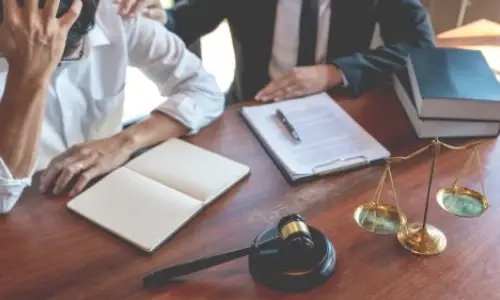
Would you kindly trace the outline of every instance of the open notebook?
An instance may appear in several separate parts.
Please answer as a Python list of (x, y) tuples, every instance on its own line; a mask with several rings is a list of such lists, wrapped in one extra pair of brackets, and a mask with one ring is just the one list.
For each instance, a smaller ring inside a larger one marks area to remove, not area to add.
[(145, 251), (152, 252), (206, 206), (249, 173), (248, 167), (178, 139), (172, 139), (133, 159), (122, 167), (116, 170), (66, 204), (69, 209), (135, 245)]
[[(279, 102), (257, 106), (242, 107), (241, 114), (285, 176), (288, 181), (292, 182), (299, 181), (330, 173), (337, 172), (365, 165), (389, 157), (390, 153), (377, 141), (370, 135), (335, 102), (325, 92), (315, 95)], [(300, 142), (295, 141), (277, 117), (276, 110), (279, 109), (294, 128), (300, 137)]]

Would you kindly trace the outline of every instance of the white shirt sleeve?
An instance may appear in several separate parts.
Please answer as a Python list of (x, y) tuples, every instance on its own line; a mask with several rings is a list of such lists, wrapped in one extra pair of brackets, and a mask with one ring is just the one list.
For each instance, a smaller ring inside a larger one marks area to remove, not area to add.
[(348, 87), (349, 85), (349, 83), (343, 71), (341, 71), (342, 82), (341, 85), (343, 87)]
[(0, 156), (0, 213), (8, 213), (14, 206), (18, 200), (22, 192), (27, 186), (31, 185), (31, 179), (32, 173), (29, 177), (17, 179), (13, 176), (4, 162)]
[[(30, 177), (22, 178), (15, 178), (11, 173), (9, 169), (0, 156), (0, 214), (8, 213), (15, 205), (24, 189), (31, 184), (31, 177), (34, 172), (35, 167), (29, 176)], [(6, 74), (8, 69), (6, 61), (2, 58), (0, 58), (0, 102), (4, 91), (4, 87), (6, 80)]]
[(204, 70), (201, 60), (188, 50), (182, 40), (163, 26), (158, 22), (140, 16), (133, 19), (124, 19), (125, 28), (127, 37), (128, 52), (130, 65), (137, 67), (143, 71), (147, 77), (157, 85), (162, 96), (168, 97), (166, 101), (156, 109), (174, 118), (189, 128), (191, 134), (197, 133), (200, 129), (209, 124), (223, 113), (225, 105), (225, 97), (220, 90), (214, 77)]

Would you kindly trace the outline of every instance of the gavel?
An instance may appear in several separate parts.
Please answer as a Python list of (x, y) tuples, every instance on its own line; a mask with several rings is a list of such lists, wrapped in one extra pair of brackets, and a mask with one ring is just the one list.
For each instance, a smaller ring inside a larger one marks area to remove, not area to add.
[(316, 229), (307, 225), (302, 217), (296, 213), (281, 218), (277, 226), (266, 230), (253, 241), (250, 247), (232, 251), (217, 255), (200, 259), (151, 272), (144, 277), (143, 284), (147, 287), (162, 285), (177, 277), (185, 275), (215, 266), (248, 255), (250, 272), (254, 279), (271, 288), (287, 292), (293, 292), (307, 290), (322, 283), (332, 274), (336, 260), (335, 252), (332, 244), (323, 234)]

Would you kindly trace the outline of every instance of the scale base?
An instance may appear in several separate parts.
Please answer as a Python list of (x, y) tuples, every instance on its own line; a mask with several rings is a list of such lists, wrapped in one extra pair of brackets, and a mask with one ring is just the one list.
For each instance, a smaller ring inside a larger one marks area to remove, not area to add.
[(447, 241), (444, 233), (432, 225), (426, 224), (425, 228), (422, 228), (422, 224), (413, 223), (405, 227), (401, 228), (397, 235), (398, 240), (403, 247), (416, 254), (423, 255), (435, 255), (444, 251), (447, 245)]
[[(336, 262), (336, 252), (330, 240), (323, 234), (313, 227), (309, 226), (310, 233), (315, 246), (312, 253), (299, 262), (295, 261), (286, 261), (285, 256), (279, 252), (278, 247), (274, 248), (249, 255), (249, 267), (250, 273), (255, 280), (271, 289), (286, 293), (305, 292), (323, 284), (331, 275), (334, 270)], [(258, 244), (268, 240), (279, 237), (279, 231), (275, 228), (270, 228), (257, 237), (253, 243)]]

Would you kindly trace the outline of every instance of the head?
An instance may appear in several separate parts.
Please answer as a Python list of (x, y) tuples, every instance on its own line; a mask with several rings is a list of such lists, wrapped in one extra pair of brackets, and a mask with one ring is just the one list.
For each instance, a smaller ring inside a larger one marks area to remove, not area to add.
[[(63, 55), (63, 60), (71, 57), (81, 49), (84, 38), (90, 31), (93, 27), (95, 23), (95, 19), (96, 11), (100, 0), (82, 0), (82, 7), (80, 15), (72, 26), (68, 33), (65, 49)], [(57, 14), (58, 19), (68, 11), (74, 0), (60, 0), (59, 8)], [(0, 24), (3, 19), (3, 5), (0, 5)], [(39, 0), (39, 6), (40, 8), (44, 7), (46, 0)], [(17, 0), (20, 6), (23, 6), (25, 0)], [(0, 0), (1, 3), (4, 0)]]

